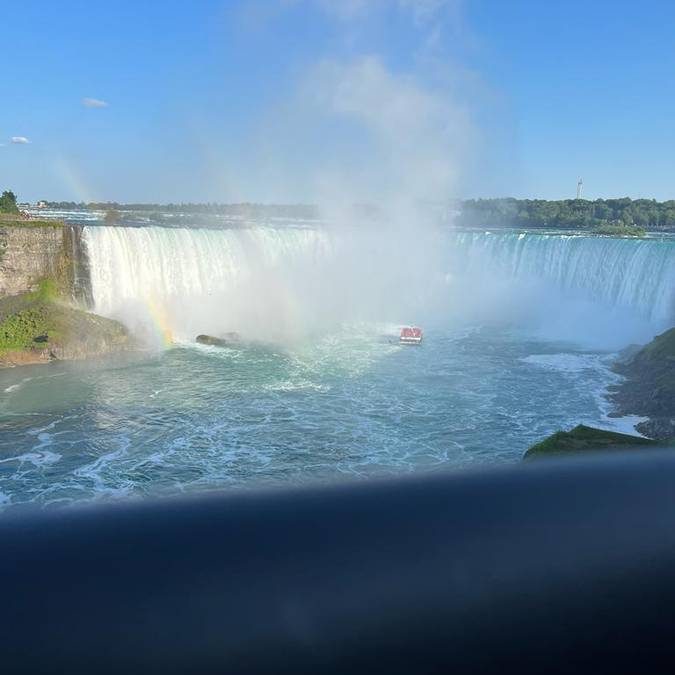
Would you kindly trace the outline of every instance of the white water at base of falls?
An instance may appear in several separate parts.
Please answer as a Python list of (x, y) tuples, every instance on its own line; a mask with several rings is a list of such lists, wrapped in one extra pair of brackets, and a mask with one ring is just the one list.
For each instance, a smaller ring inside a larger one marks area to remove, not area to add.
[[(524, 305), (550, 305), (554, 316), (568, 297), (580, 298), (617, 312), (630, 312), (633, 321), (644, 322), (643, 332), (626, 330), (627, 339), (648, 337), (655, 330), (672, 325), (675, 318), (675, 239), (622, 239), (607, 237), (503, 231), (444, 231), (440, 239), (430, 239), (413, 250), (412, 238), (400, 243), (382, 231), (375, 240), (323, 229), (256, 227), (232, 229), (85, 226), (83, 235), (89, 259), (94, 312), (121, 319), (145, 337), (153, 334), (176, 340), (192, 340), (197, 333), (242, 332), (257, 339), (280, 340), (346, 321), (434, 321), (441, 315), (464, 313), (480, 323), (487, 315), (509, 314), (519, 320)], [(538, 297), (523, 298), (523, 288), (538, 290)], [(586, 315), (576, 314), (575, 322), (584, 324)], [(615, 322), (628, 324), (621, 314)]]
[(330, 239), (318, 231), (306, 229), (277, 229), (266, 227), (224, 230), (150, 227), (95, 227), (84, 227), (84, 237), (91, 267), (91, 287), (95, 311), (103, 315), (120, 318), (145, 334), (153, 327), (170, 338), (189, 339), (199, 332), (210, 333), (246, 329), (255, 331), (258, 323), (269, 324), (272, 315), (277, 326), (299, 320), (295, 303), (296, 287), (302, 283), (302, 274), (311, 274), (330, 249)]
[(174, 340), (193, 340), (198, 333), (221, 334), (232, 330), (256, 340), (289, 342), (310, 334), (324, 334), (347, 322), (372, 321), (389, 322), (414, 320), (414, 313), (426, 304), (431, 289), (442, 280), (440, 256), (443, 247), (431, 244), (435, 235), (405, 230), (392, 237), (364, 228), (341, 229), (257, 226), (225, 229), (86, 226), (82, 234), (89, 260), (94, 312), (121, 320), (146, 337), (153, 329)]

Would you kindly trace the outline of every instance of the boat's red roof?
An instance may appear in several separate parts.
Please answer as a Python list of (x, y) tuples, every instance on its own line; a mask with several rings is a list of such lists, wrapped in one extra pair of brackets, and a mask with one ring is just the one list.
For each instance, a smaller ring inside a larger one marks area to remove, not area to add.
[(417, 338), (421, 337), (422, 333), (421, 328), (417, 327), (412, 327), (408, 326), (402, 328), (400, 333), (401, 337), (412, 338)]

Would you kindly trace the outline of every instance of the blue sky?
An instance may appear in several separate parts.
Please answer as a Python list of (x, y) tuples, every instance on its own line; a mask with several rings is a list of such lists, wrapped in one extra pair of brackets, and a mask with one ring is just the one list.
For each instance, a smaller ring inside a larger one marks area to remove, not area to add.
[[(309, 201), (331, 184), (340, 184), (345, 197), (375, 198), (409, 188), (418, 196), (505, 196), (559, 198), (573, 196), (578, 176), (583, 176), (587, 198), (621, 196), (675, 199), (675, 3), (670, 2), (483, 0), (196, 0), (192, 2), (10, 2), (3, 5), (3, 96), (0, 117), (0, 187), (12, 187), (21, 199), (152, 201)], [(86, 97), (107, 103), (99, 107), (83, 104)]]

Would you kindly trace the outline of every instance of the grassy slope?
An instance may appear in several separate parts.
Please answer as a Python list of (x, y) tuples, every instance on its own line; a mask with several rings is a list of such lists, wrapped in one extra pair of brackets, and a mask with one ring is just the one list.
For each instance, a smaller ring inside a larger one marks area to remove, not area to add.
[(5, 226), (29, 228), (51, 227), (55, 228), (63, 226), (62, 222), (51, 220), (17, 220), (15, 221), (1, 221), (0, 226)]
[(57, 220), (49, 219), (42, 220), (36, 219), (27, 219), (11, 215), (3, 214), (0, 217), (0, 228), (5, 227), (39, 228), (42, 227), (51, 227), (55, 228), (63, 226), (63, 222)]
[(579, 425), (569, 432), (559, 431), (529, 448), (524, 455), (525, 460), (545, 456), (552, 456), (591, 451), (640, 449), (651, 446), (658, 446), (663, 444), (653, 440), (625, 434), (593, 428), (583, 425)]
[(7, 351), (27, 348), (33, 345), (34, 338), (46, 333), (56, 334), (56, 328), (51, 315), (51, 304), (55, 298), (56, 290), (52, 281), (46, 280), (41, 283), (38, 291), (0, 299), (0, 354)]
[(102, 344), (123, 346), (127, 341), (128, 336), (123, 326), (117, 322), (61, 304), (58, 300), (56, 283), (51, 280), (44, 280), (36, 292), (0, 299), (0, 364), (46, 360), (56, 354), (69, 352), (76, 355), (80, 351), (84, 357), (87, 351), (100, 350)]

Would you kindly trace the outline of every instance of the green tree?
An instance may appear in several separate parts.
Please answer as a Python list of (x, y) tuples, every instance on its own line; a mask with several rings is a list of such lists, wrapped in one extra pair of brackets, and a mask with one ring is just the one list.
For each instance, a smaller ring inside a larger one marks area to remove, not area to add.
[(17, 205), (16, 197), (14, 193), (10, 190), (5, 190), (0, 197), (0, 213), (6, 213), (15, 214), (19, 212)]

